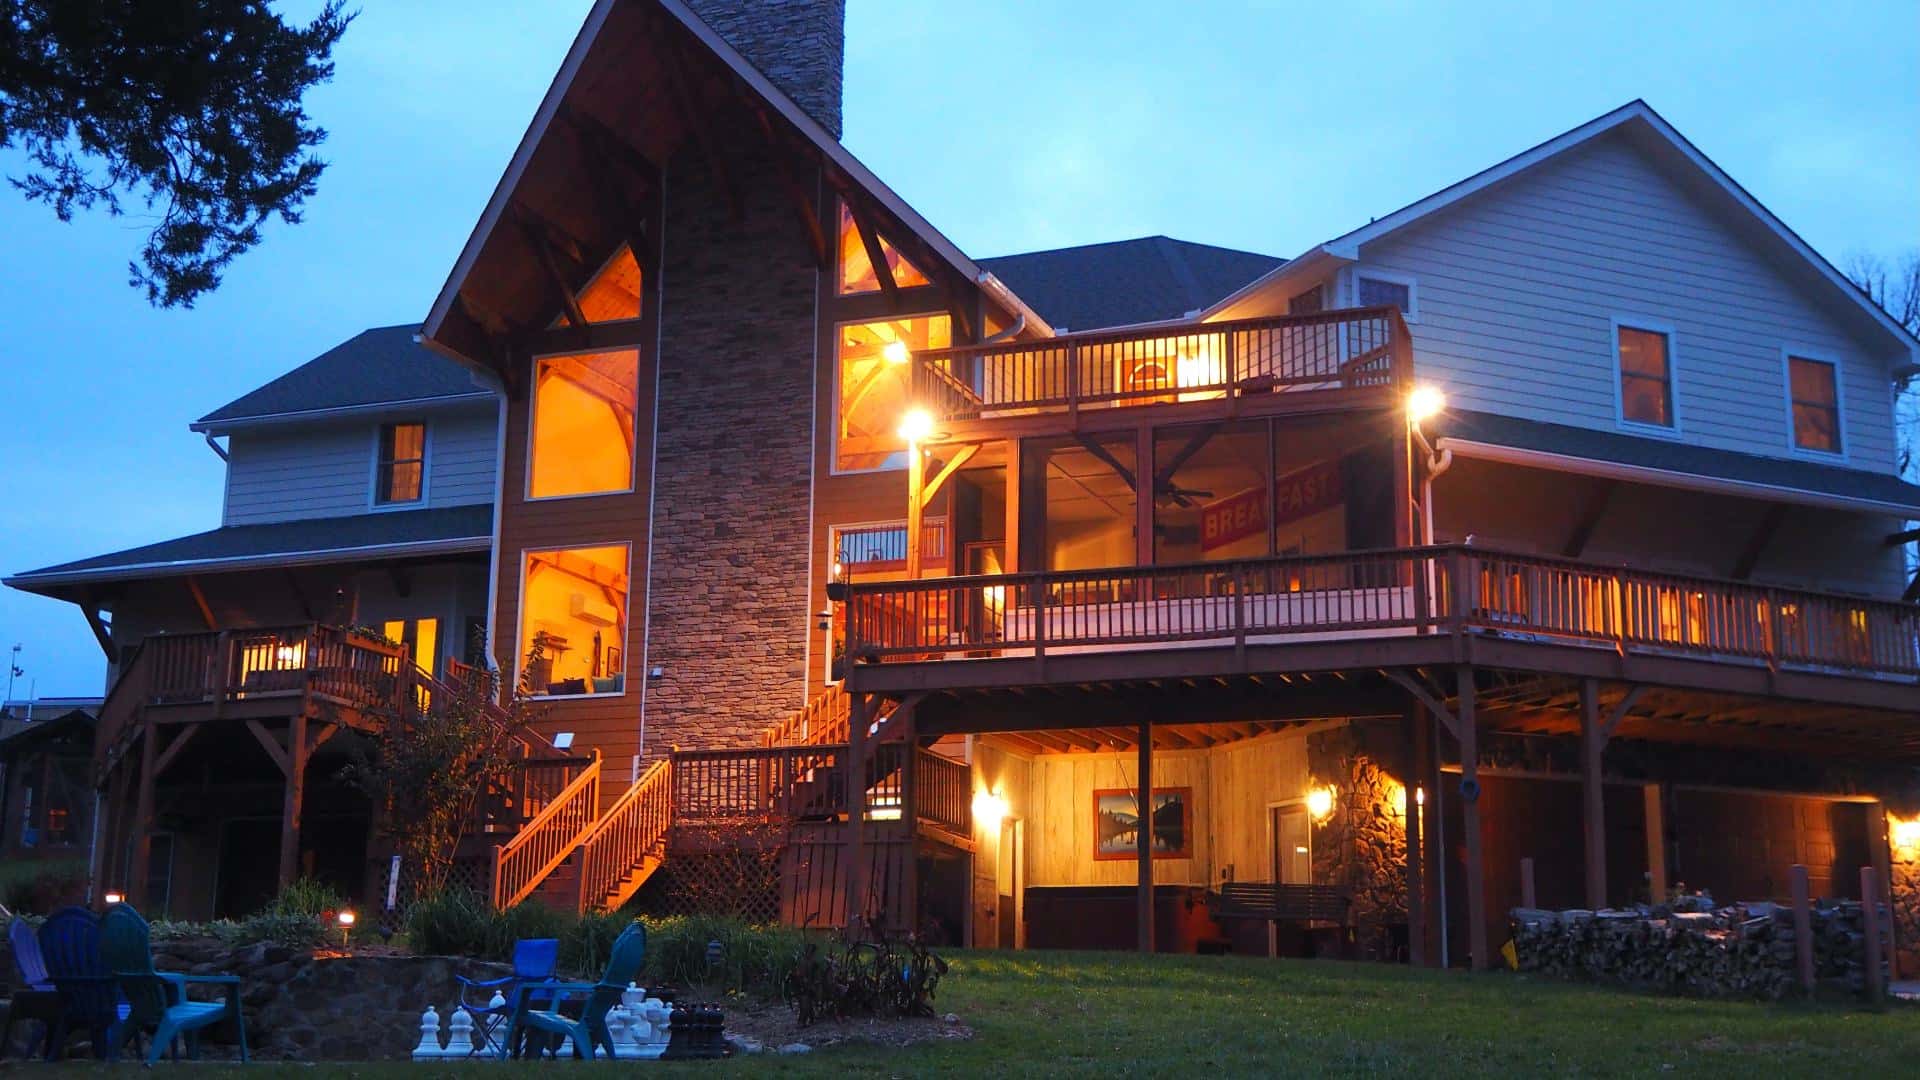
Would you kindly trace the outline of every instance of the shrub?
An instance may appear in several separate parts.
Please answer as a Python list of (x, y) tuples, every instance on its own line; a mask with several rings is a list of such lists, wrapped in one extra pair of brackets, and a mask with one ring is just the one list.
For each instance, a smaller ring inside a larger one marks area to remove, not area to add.
[(489, 902), (474, 890), (462, 887), (448, 887), (428, 895), (415, 902), (408, 911), (406, 926), (410, 946), (416, 954), (465, 956), (495, 960), (493, 926), (495, 915)]
[(805, 943), (784, 986), (787, 998), (794, 1004), (799, 1024), (804, 1026), (825, 1018), (866, 1017), (934, 1017), (932, 1004), (939, 981), (949, 970), (946, 962), (912, 937), (900, 945), (887, 940), (873, 942)]
[(48, 914), (62, 906), (79, 903), (84, 899), (89, 871), (86, 861), (75, 859), (20, 861), (0, 866), (0, 904), (17, 913)]
[(329, 925), (317, 915), (278, 912), (267, 910), (249, 917), (237, 924), (232, 940), (234, 944), (245, 945), (266, 942), (304, 949), (318, 948), (329, 943)]
[[(736, 919), (707, 916), (686, 916), (648, 921), (647, 976), (651, 983), (681, 986), (696, 986), (716, 991), (747, 993), (764, 998), (778, 998), (808, 937), (803, 931), (778, 925), (750, 926)], [(718, 962), (709, 961), (709, 942), (720, 943)]]
[[(610, 956), (613, 943), (634, 920), (630, 915), (590, 912), (570, 924), (559, 936), (560, 942), (559, 965), (562, 971), (581, 978), (596, 979), (603, 973)], [(653, 948), (653, 938), (649, 936), (649, 954)]]
[(267, 906), (263, 913), (284, 916), (297, 915), (330, 920), (346, 903), (345, 899), (330, 886), (313, 878), (303, 876), (290, 884)]

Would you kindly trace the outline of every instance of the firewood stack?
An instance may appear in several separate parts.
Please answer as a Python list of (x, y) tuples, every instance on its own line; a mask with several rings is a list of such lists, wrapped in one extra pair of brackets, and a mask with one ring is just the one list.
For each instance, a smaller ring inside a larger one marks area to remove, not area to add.
[[(1556, 977), (1619, 984), (1646, 991), (1691, 996), (1778, 1000), (1794, 990), (1797, 978), (1793, 910), (1788, 907), (1762, 902), (1719, 907), (1696, 903), (1707, 910), (1677, 910), (1668, 906), (1598, 911), (1515, 908), (1510, 915), (1518, 969)], [(1861, 994), (1865, 986), (1865, 924), (1859, 901), (1822, 901), (1811, 910), (1816, 979)]]

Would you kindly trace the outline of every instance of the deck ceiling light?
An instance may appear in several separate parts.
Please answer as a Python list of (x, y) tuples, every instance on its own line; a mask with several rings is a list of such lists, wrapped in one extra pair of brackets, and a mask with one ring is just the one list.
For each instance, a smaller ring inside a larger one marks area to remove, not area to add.
[(886, 343), (882, 349), (882, 356), (889, 364), (900, 365), (906, 364), (910, 358), (910, 352), (905, 342), (900, 340), (894, 340)]
[(902, 417), (898, 430), (898, 436), (911, 445), (926, 441), (933, 433), (934, 423), (932, 416), (926, 409), (917, 407), (908, 410)]
[(1409, 419), (1413, 424), (1418, 424), (1442, 412), (1446, 407), (1446, 398), (1444, 392), (1432, 384), (1422, 384), (1417, 386), (1409, 393), (1406, 406)]

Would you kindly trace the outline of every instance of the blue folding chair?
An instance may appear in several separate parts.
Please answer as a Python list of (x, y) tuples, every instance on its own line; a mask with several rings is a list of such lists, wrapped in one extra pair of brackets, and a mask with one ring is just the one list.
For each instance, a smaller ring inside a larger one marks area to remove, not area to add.
[(14, 1025), (19, 1021), (38, 1022), (38, 1040), (28, 1042), (27, 1056), (32, 1057), (39, 1042), (47, 1042), (50, 1049), (52, 1031), (63, 1011), (61, 997), (47, 972), (34, 929), (23, 919), (15, 916), (8, 924), (8, 939), (18, 976), (8, 1007), (4, 1028), (0, 1030), (0, 1058), (4, 1056), (11, 1043)]
[[(232, 975), (191, 975), (157, 972), (152, 961), (149, 925), (132, 906), (117, 903), (103, 916), (100, 933), (102, 953), (128, 1003), (129, 1011), (115, 1033), (114, 1054), (128, 1036), (150, 1027), (155, 1031), (145, 1057), (149, 1066), (178, 1039), (184, 1039), (189, 1058), (198, 1058), (200, 1030), (230, 1019), (237, 1034), (241, 1062), (249, 1060), (240, 1001), (240, 978)], [(223, 1000), (218, 1002), (197, 1001), (187, 998), (188, 985), (221, 987)]]
[[(522, 986), (533, 987), (532, 993), (537, 997), (539, 984), (554, 983), (558, 952), (558, 939), (523, 939), (516, 942), (513, 958), (513, 974), (492, 980), (477, 980), (456, 976), (461, 985), (459, 1007), (467, 1011), (474, 1019), (474, 1031), (481, 1037), (475, 1053), (506, 1057), (508, 1046), (498, 1037), (510, 1020)], [(499, 993), (503, 1003), (497, 1007), (490, 1004), (494, 992)]]
[[(614, 941), (606, 970), (598, 983), (554, 983), (521, 987), (506, 1037), (507, 1045), (518, 1050), (535, 1031), (548, 1036), (571, 1036), (574, 1057), (591, 1060), (597, 1048), (604, 1047), (609, 1058), (615, 1057), (613, 1043), (605, 1018), (630, 983), (638, 978), (645, 957), (646, 933), (643, 925), (636, 920)], [(579, 1018), (565, 1016), (559, 1009), (562, 999), (583, 998)], [(535, 996), (548, 996), (552, 1003), (546, 1010), (532, 1007)], [(548, 1056), (556, 1056), (549, 1043)]]
[(70, 905), (47, 918), (36, 936), (46, 970), (60, 997), (61, 1015), (53, 1024), (46, 1053), (47, 1061), (59, 1057), (72, 1030), (86, 1029), (95, 1055), (114, 1059), (121, 1039), (120, 1024), (127, 1011), (114, 977), (102, 958), (99, 922), (88, 908)]

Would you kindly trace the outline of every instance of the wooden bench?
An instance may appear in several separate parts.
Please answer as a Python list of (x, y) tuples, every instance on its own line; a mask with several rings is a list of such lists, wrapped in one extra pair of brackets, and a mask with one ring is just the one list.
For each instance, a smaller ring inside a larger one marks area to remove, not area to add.
[[(1350, 893), (1343, 887), (1323, 885), (1284, 884), (1265, 882), (1225, 882), (1220, 885), (1213, 898), (1210, 914), (1216, 919), (1253, 919), (1275, 924), (1281, 922), (1295, 922), (1305, 924), (1333, 924), (1344, 929), (1350, 922), (1352, 905)], [(1269, 933), (1269, 956), (1274, 953), (1275, 940)]]

